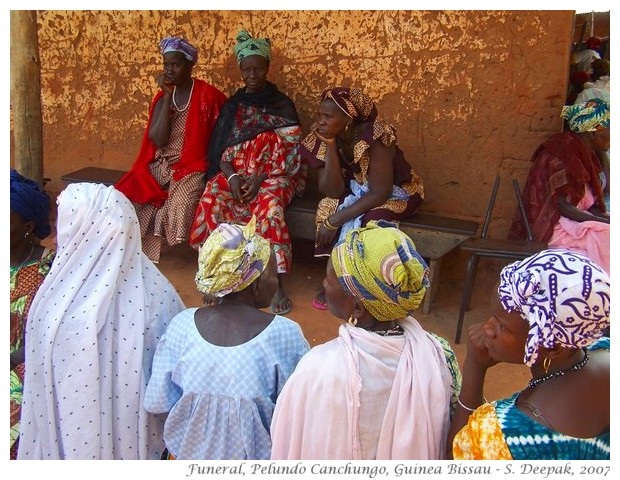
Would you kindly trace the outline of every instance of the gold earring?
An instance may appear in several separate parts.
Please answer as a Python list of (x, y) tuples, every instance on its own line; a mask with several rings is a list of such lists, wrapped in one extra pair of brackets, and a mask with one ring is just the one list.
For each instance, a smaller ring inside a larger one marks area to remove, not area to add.
[(347, 323), (352, 326), (356, 326), (358, 321), (352, 314), (349, 318)]
[(545, 373), (548, 373), (551, 363), (551, 359), (548, 355), (544, 360), (543, 363), (543, 367), (545, 371)]

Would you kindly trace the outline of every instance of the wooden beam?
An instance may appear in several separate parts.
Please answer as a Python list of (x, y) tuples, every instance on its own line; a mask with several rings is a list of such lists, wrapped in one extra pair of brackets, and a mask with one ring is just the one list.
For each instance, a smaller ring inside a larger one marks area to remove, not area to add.
[(37, 19), (37, 14), (35, 10), (10, 10), (10, 83), (11, 105), (13, 117), (13, 131), (15, 146), (15, 167), (18, 172), (42, 185), (43, 181), (43, 152), (40, 62), (38, 46)]

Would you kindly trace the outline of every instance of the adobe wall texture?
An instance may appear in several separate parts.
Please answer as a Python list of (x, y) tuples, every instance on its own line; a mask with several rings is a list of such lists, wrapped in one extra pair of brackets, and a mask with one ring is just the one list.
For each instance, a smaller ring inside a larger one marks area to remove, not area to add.
[(124, 11), (42, 11), (38, 12), (44, 122), (44, 172), (52, 191), (62, 190), (61, 174), (89, 165), (128, 169), (136, 156), (146, 122), (148, 105), (157, 88), (154, 79), (162, 64), (157, 45), (162, 36), (183, 35), (199, 48), (199, 60), (194, 73), (230, 95), (242, 85), (232, 49), (237, 31), (245, 27), (255, 36), (270, 36), (274, 54), (269, 78), (295, 101), (306, 132), (309, 127), (321, 90), (338, 84), (360, 86), (376, 101), (380, 113), (396, 126), (401, 146), (426, 185), (425, 211), (481, 220), (495, 176), (499, 173), (506, 179), (500, 192), (491, 232), (505, 235), (515, 204), (509, 176), (525, 179), (530, 156), (539, 143), (562, 126), (558, 115), (566, 94), (568, 57), (573, 30), (573, 11)]

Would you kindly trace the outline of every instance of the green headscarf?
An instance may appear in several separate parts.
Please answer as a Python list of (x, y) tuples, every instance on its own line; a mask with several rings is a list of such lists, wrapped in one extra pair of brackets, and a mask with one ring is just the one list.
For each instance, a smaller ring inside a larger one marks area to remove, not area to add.
[(414, 243), (405, 233), (393, 227), (381, 227), (381, 222), (370, 221), (365, 228), (354, 229), (347, 234), (344, 240), (338, 243), (332, 251), (331, 258), (334, 270), (343, 288), (362, 303), (377, 321), (390, 321), (404, 318), (421, 304), (426, 290), (429, 285), (429, 269), (422, 257), (416, 252)]
[(236, 37), (237, 43), (233, 48), (239, 64), (244, 57), (255, 55), (263, 56), (269, 62), (271, 58), (271, 42), (269, 38), (254, 39), (245, 29), (239, 31)]

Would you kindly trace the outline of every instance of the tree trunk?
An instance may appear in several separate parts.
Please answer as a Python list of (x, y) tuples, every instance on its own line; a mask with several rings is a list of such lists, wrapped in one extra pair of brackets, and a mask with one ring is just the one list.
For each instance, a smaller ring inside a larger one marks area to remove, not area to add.
[(18, 172), (42, 185), (43, 181), (43, 148), (41, 98), (40, 65), (38, 46), (37, 19), (36, 11), (11, 10), (10, 15), (10, 86), (11, 104), (13, 115), (13, 131), (15, 146), (15, 168)]

